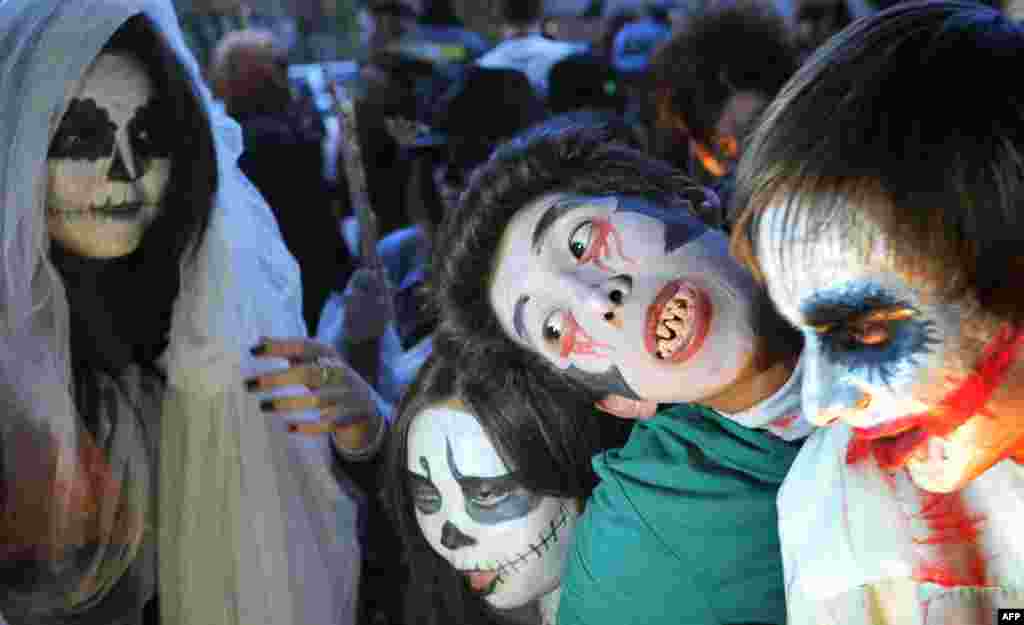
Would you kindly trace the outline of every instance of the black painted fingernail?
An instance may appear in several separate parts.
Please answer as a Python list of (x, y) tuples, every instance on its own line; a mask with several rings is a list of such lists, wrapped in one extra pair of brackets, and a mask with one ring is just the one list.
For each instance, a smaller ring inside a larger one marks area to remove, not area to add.
[(262, 343), (252, 347), (250, 351), (252, 355), (257, 356), (263, 355), (267, 350), (267, 345), (264, 343)]
[(273, 400), (264, 400), (260, 402), (260, 409), (265, 412), (273, 411), (274, 405)]
[(252, 379), (245, 380), (245, 386), (248, 391), (253, 391), (259, 389), (259, 381), (256, 377)]

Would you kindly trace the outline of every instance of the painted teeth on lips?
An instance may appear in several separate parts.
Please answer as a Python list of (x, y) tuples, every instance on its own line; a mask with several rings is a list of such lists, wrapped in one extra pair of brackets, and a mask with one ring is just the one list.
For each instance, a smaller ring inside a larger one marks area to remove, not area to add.
[(647, 352), (657, 360), (677, 364), (687, 360), (700, 350), (710, 325), (712, 313), (710, 301), (703, 291), (682, 279), (668, 283), (663, 287), (647, 310), (644, 340)]
[(664, 359), (669, 358), (681, 348), (689, 343), (692, 338), (694, 323), (694, 312), (691, 301), (687, 296), (687, 289), (683, 286), (664, 307), (656, 326), (658, 357)]

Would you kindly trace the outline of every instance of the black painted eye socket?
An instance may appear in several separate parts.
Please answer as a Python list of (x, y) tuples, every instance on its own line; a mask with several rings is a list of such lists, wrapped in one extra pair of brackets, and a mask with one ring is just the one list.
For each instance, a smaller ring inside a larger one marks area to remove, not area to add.
[(137, 111), (128, 123), (128, 131), (133, 150), (137, 158), (143, 159), (167, 157), (171, 156), (174, 140), (168, 128), (167, 120), (174, 117), (161, 114), (166, 112), (159, 101), (151, 100)]
[(90, 98), (83, 99), (73, 98), (48, 149), (48, 158), (89, 160), (93, 161), (110, 156), (113, 152), (117, 126), (111, 120), (107, 111), (97, 106), (96, 102)]

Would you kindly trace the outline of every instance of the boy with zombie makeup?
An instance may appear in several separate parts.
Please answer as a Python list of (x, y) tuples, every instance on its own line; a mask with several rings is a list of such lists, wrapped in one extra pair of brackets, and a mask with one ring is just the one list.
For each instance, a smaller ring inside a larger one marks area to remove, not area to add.
[[(581, 507), (597, 481), (589, 462), (593, 454), (621, 445), (628, 435), (629, 422), (601, 417), (590, 404), (567, 400), (563, 393), (549, 392), (545, 387), (565, 386), (554, 372), (544, 371), (540, 375), (556, 378), (539, 385), (536, 373), (510, 362), (498, 378), (462, 385), (456, 362), (444, 356), (443, 340), (438, 338), (439, 347), (403, 401), (402, 412), (393, 430), (387, 461), (391, 506), (410, 566), (407, 605), (410, 621), (431, 625), (449, 623), (515, 623), (554, 625), (562, 570)], [(515, 398), (508, 393), (525, 387), (537, 392)]]
[[(502, 147), (475, 174), (458, 210), (445, 225), (435, 264), (435, 299), (443, 317), (441, 326), (460, 347), (460, 363), (469, 375), (500, 376), (504, 363), (521, 361), (534, 370), (551, 370), (606, 411), (626, 417), (654, 417), (637, 425), (625, 448), (595, 457), (595, 468), (602, 479), (579, 522), (563, 583), (560, 622), (782, 623), (785, 617), (775, 503), (776, 491), (799, 447), (795, 442), (811, 429), (799, 416), (800, 340), (776, 315), (752, 276), (729, 257), (725, 235), (701, 222), (699, 211), (717, 211), (714, 201), (676, 170), (622, 145), (606, 141), (584, 126), (540, 127)], [(693, 402), (656, 414), (658, 403)]]
[(265, 418), (242, 384), (242, 376), (264, 368), (246, 353), (261, 335), (303, 335), (298, 272), (265, 202), (236, 167), (242, 149), (240, 128), (216, 110), (183, 39), (171, 4), (160, 0), (4, 0), (0, 10), (0, 240), (0, 620), (11, 625), (52, 623), (205, 625), (351, 623), (359, 560), (354, 527), (343, 522), (354, 515), (355, 504), (330, 473), (327, 441), (287, 436), (283, 421)]
[(975, 3), (905, 3), (846, 29), (809, 60), (768, 110), (740, 165), (739, 190), (747, 212), (737, 228), (736, 250), (760, 272), (778, 309), (805, 337), (804, 411), (820, 428), (804, 446), (779, 495), (780, 522), (791, 623), (882, 623), (983, 625), (992, 622), (996, 607), (1024, 607), (1024, 396), (1022, 276), (1024, 169), (1024, 91), (1017, 81), (991, 81), (980, 73), (960, 72), (952, 89), (948, 75), (953, 64), (1007, 76), (1024, 59), (1024, 29), (996, 11)]

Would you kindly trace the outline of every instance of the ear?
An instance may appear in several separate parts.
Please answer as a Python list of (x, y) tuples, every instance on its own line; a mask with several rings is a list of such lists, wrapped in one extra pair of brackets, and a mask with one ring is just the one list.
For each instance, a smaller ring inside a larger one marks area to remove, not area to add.
[(654, 416), (657, 411), (658, 402), (630, 399), (620, 395), (610, 394), (601, 400), (595, 403), (596, 408), (602, 411), (621, 418), (630, 419), (645, 420)]

